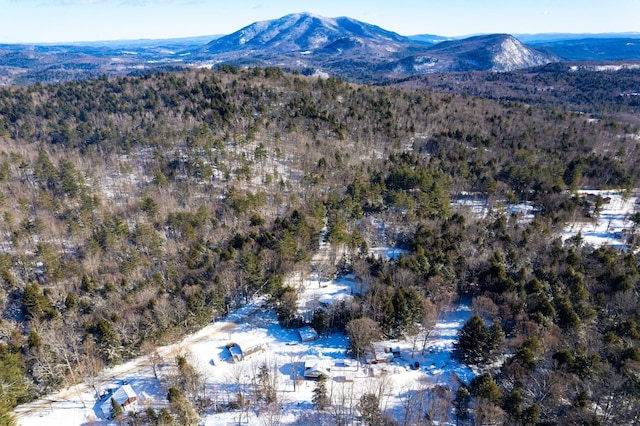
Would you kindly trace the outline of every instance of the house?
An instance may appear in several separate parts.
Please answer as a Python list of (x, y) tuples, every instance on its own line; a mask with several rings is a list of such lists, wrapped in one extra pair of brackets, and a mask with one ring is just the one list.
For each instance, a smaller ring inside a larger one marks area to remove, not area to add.
[(331, 377), (330, 372), (331, 368), (330, 365), (329, 360), (315, 357), (310, 357), (305, 360), (304, 373), (304, 377), (311, 379), (316, 379), (320, 377), (320, 376)]
[(105, 418), (110, 418), (112, 414), (112, 400), (114, 400), (122, 407), (124, 412), (131, 411), (135, 411), (137, 407), (137, 402), (138, 398), (136, 393), (129, 384), (124, 384), (111, 393), (108, 393), (107, 396), (100, 405), (100, 409)]
[(304, 326), (306, 327), (299, 328), (297, 331), (300, 338), (303, 343), (311, 341), (316, 340), (319, 338), (318, 333), (313, 328), (309, 326)]

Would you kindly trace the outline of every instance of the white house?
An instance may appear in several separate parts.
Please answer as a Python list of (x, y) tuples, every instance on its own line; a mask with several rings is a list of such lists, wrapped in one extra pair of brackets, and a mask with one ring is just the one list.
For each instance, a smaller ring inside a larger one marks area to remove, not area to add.
[(331, 377), (330, 373), (331, 367), (330, 360), (317, 358), (318, 357), (310, 357), (305, 360), (304, 373), (304, 378), (316, 379), (323, 375), (327, 377)]

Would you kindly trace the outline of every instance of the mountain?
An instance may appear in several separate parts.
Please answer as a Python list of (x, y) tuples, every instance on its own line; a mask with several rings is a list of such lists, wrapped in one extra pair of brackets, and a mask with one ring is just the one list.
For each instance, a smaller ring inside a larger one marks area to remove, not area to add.
[(526, 46), (514, 37), (506, 34), (476, 36), (460, 40), (445, 41), (428, 48), (426, 53), (405, 58), (397, 63), (395, 68), (396, 72), (411, 74), (419, 74), (441, 72), (488, 71), (504, 72), (534, 67), (558, 61), (557, 57)]
[(260, 53), (280, 53), (296, 51), (311, 51), (325, 47), (343, 38), (368, 39), (373, 39), (384, 45), (398, 46), (409, 42), (407, 38), (373, 25), (358, 21), (347, 17), (331, 18), (326, 18), (307, 13), (290, 14), (276, 20), (256, 22), (234, 33), (210, 42), (204, 49), (211, 53), (236, 52), (260, 50)]
[(356, 80), (361, 79), (373, 79), (378, 64), (398, 59), (413, 51), (420, 51), (429, 45), (413, 40), (382, 28), (346, 17), (328, 18), (306, 13), (288, 15), (274, 20), (257, 22), (227, 36), (214, 40), (193, 54), (194, 59), (216, 63), (229, 62), (241, 65), (270, 65), (302, 70), (311, 73), (329, 73)]
[[(351, 80), (372, 81), (383, 76), (393, 78), (430, 72), (489, 71), (506, 71), (537, 66), (556, 61), (556, 57), (525, 46), (510, 35), (491, 35), (445, 41), (435, 36), (421, 36), (405, 37), (376, 26), (345, 17), (328, 18), (306, 13), (288, 15), (276, 20), (257, 22), (227, 36), (214, 40), (194, 54), (195, 58), (214, 63), (229, 62), (240, 64), (275, 65), (337, 75)], [(434, 40), (442, 41), (434, 44)]]
[(525, 35), (530, 44), (523, 44), (519, 39), (507, 34), (496, 34), (450, 39), (429, 34), (406, 37), (379, 27), (347, 17), (328, 18), (306, 13), (298, 13), (267, 21), (256, 22), (228, 35), (166, 40), (142, 40), (88, 43), (60, 46), (0, 45), (0, 85), (32, 83), (38, 81), (48, 83), (101, 76), (118, 76), (192, 67), (209, 67), (225, 64), (240, 66), (273, 66), (308, 74), (337, 76), (349, 81), (371, 83), (404, 78), (422, 74), (477, 71), (501, 72), (525, 69), (560, 61), (616, 61), (640, 59), (640, 40), (631, 34), (623, 38), (605, 35), (601, 38), (570, 39), (567, 34)]

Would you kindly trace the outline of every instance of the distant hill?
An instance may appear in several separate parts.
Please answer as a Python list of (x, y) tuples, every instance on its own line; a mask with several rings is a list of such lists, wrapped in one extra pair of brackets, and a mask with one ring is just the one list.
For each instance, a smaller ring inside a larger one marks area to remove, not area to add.
[(608, 39), (631, 38), (640, 39), (640, 32), (626, 32), (622, 33), (551, 33), (529, 34), (515, 34), (513, 35), (526, 44), (532, 44), (556, 42), (575, 40), (592, 39)]
[(275, 20), (254, 23), (234, 33), (211, 42), (194, 54), (197, 59), (246, 64), (284, 65), (294, 68), (339, 75), (345, 78), (365, 81), (378, 79), (382, 77), (394, 77), (434, 72), (487, 71), (506, 71), (537, 66), (556, 61), (556, 57), (525, 46), (510, 35), (489, 35), (449, 41), (432, 35), (405, 37), (372, 25), (349, 18), (326, 18), (306, 13), (289, 15)]
[(556, 55), (561, 59), (565, 61), (617, 61), (640, 60), (640, 38), (586, 38), (574, 40), (565, 40), (539, 43), (535, 44), (536, 48), (550, 52)]
[(439, 43), (444, 41), (448, 41), (457, 39), (466, 38), (464, 37), (446, 37), (437, 35), (429, 34), (422, 34), (418, 35), (407, 36), (410, 39), (416, 41), (430, 44), (434, 44)]
[(379, 27), (347, 17), (327, 18), (308, 13), (296, 13), (272, 20), (256, 22), (226, 36), (209, 36), (162, 40), (134, 40), (80, 43), (65, 45), (0, 45), (0, 85), (16, 84), (49, 83), (107, 75), (118, 76), (195, 67), (210, 67), (225, 63), (240, 66), (273, 66), (310, 75), (334, 75), (353, 82), (374, 83), (424, 74), (478, 71), (502, 72), (526, 69), (560, 61), (611, 61), (640, 60), (640, 34), (631, 33), (622, 38), (608, 33), (598, 38), (587, 35), (553, 34), (524, 35), (522, 40), (507, 34), (494, 34), (460, 38), (449, 38), (428, 34), (406, 37)]
[(557, 57), (526, 46), (514, 37), (506, 34), (496, 34), (471, 37), (460, 40), (447, 41), (439, 43), (427, 49), (426, 53), (402, 60), (403, 72), (410, 74), (433, 72), (491, 71), (510, 71), (538, 66), (558, 61)]

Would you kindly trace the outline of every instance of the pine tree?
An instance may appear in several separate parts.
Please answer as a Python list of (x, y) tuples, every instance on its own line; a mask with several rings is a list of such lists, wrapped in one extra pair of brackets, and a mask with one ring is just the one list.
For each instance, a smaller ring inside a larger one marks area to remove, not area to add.
[(112, 411), (112, 415), (113, 419), (120, 420), (123, 415), (123, 409), (121, 405), (114, 399), (116, 398), (111, 398)]
[(458, 341), (455, 345), (456, 355), (462, 361), (469, 364), (482, 364), (485, 360), (485, 356), (484, 352), (486, 343), (489, 337), (489, 333), (483, 321), (478, 315), (475, 315), (465, 323), (458, 333)]
[(376, 394), (371, 392), (367, 392), (361, 396), (358, 406), (360, 412), (363, 420), (370, 425), (376, 425), (380, 424), (381, 414), (379, 397)]
[(469, 412), (471, 400), (471, 395), (467, 387), (461, 386), (456, 393), (456, 396), (454, 400), (454, 407), (456, 416), (458, 420), (466, 420), (469, 416)]
[(485, 352), (488, 361), (493, 361), (500, 352), (504, 344), (505, 336), (504, 332), (502, 328), (498, 322), (494, 322), (488, 329), (488, 337), (486, 345)]
[(330, 402), (327, 391), (326, 384), (327, 379), (324, 375), (320, 375), (318, 378), (315, 389), (313, 391), (313, 396), (312, 401), (315, 406), (317, 410), (324, 410), (330, 406)]
[(485, 325), (483, 321), (478, 315), (475, 315), (465, 323), (458, 334), (458, 341), (455, 345), (456, 356), (465, 363), (473, 365), (483, 365), (493, 361), (502, 348), (504, 341), (504, 333), (499, 323), (493, 323), (488, 329)]
[(327, 312), (324, 308), (319, 308), (314, 311), (313, 316), (311, 323), (311, 326), (318, 334), (320, 336), (324, 335), (327, 330), (328, 318)]
[(488, 400), (497, 405), (501, 405), (504, 397), (502, 392), (490, 374), (486, 373), (476, 377), (471, 381), (469, 390), (472, 397), (480, 397)]

